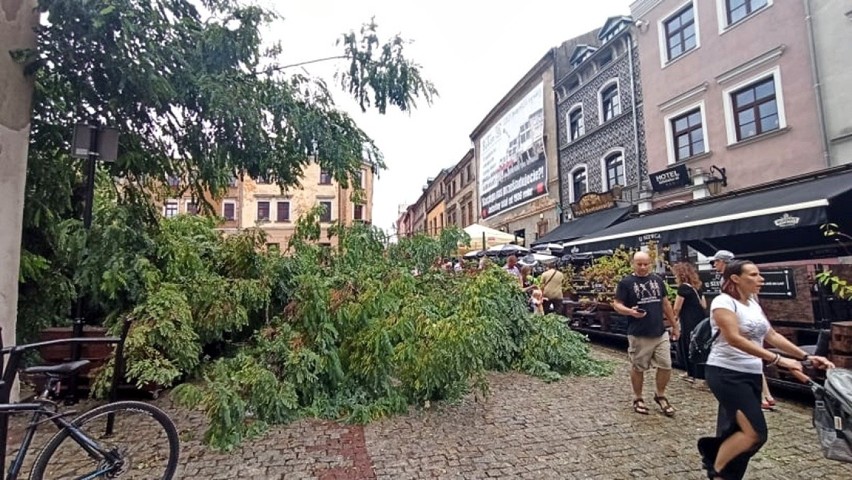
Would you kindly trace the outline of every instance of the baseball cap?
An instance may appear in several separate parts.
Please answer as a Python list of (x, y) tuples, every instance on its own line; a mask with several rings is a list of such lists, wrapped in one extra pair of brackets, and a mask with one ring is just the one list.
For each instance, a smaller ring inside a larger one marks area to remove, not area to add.
[(735, 257), (733, 253), (729, 251), (725, 250), (720, 250), (715, 253), (715, 255), (709, 259), (712, 262), (719, 260), (726, 262), (732, 261)]

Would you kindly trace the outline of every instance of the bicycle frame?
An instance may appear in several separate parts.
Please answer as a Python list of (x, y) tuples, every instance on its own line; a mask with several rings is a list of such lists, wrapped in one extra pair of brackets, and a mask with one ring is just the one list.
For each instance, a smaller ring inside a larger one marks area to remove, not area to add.
[[(60, 429), (66, 428), (77, 443), (92, 456), (99, 455), (103, 458), (108, 458), (112, 454), (100, 450), (96, 443), (91, 440), (62, 415), (47, 409), (44, 403), (10, 403), (12, 387), (17, 375), (21, 360), (25, 352), (43, 347), (59, 345), (78, 345), (86, 343), (95, 343), (118, 344), (117, 361), (113, 378), (113, 398), (119, 373), (123, 368), (123, 340), (118, 337), (82, 337), (53, 340), (17, 346), (3, 347), (0, 351), (0, 367), (2, 374), (0, 381), (0, 450), (4, 453), (0, 463), (0, 478), (4, 478), (9, 415), (17, 413), (33, 412), (32, 418), (18, 452), (9, 467), (7, 480), (15, 480), (20, 472), (26, 454), (36, 430), (40, 424), (50, 421)], [(105, 472), (92, 473), (92, 479)], [(122, 336), (126, 336), (127, 324)], [(8, 354), (8, 362), (3, 361)], [(39, 420), (43, 416), (48, 418)]]

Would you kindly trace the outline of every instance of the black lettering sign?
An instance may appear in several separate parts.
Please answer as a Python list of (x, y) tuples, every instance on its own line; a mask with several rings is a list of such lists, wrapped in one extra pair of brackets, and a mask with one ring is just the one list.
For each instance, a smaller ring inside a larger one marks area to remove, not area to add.
[[(761, 269), (760, 272), (764, 279), (764, 284), (759, 294), (759, 297), (777, 299), (796, 299), (796, 289), (794, 277), (792, 269), (777, 268), (775, 269)], [(699, 272), (699, 276), (703, 284), (705, 293), (709, 296), (715, 296), (719, 294), (721, 290), (721, 276), (714, 270)]]
[(649, 176), (654, 192), (659, 192), (687, 186), (690, 184), (689, 172), (685, 164), (679, 164), (665, 170), (649, 174)]

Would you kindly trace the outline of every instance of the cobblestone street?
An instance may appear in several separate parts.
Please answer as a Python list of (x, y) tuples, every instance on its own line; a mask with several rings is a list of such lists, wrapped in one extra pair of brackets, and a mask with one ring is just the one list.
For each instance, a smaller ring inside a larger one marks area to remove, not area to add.
[[(468, 398), (456, 405), (444, 405), (360, 427), (315, 421), (301, 421), (286, 427), (280, 427), (228, 454), (210, 452), (200, 444), (202, 417), (172, 409), (183, 438), (180, 478), (209, 480), (243, 478), (366, 479), (465, 478), (585, 478), (608, 479), (649, 478), (704, 479), (695, 447), (695, 439), (713, 430), (716, 406), (711, 393), (690, 387), (688, 383), (675, 379), (668, 395), (678, 410), (676, 418), (667, 418), (656, 409), (648, 416), (636, 415), (631, 409), (625, 355), (617, 350), (595, 346), (596, 356), (614, 361), (618, 366), (615, 376), (607, 378), (567, 378), (551, 385), (517, 373), (491, 373), (491, 395), (487, 400)], [(852, 466), (823, 459), (810, 423), (810, 411), (800, 404), (781, 400), (776, 411), (767, 414), (771, 439), (751, 465), (748, 479), (852, 479)], [(645, 388), (650, 407), (653, 392)]]

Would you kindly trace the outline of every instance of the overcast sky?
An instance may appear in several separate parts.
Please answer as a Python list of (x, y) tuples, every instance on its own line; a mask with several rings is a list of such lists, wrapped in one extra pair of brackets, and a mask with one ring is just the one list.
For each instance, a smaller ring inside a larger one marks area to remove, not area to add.
[[(410, 115), (391, 110), (386, 116), (371, 112), (364, 114), (342, 93), (334, 95), (340, 107), (351, 114), (382, 151), (388, 168), (380, 173), (375, 186), (373, 219), (376, 226), (391, 231), (400, 206), (416, 202), (428, 178), (458, 162), (471, 146), (469, 135), (495, 105), (548, 50), (568, 39), (601, 26), (608, 16), (629, 14), (629, 0), (529, 0), (518, 2), (499, 2), (476, 0), (439, 0), (427, 1), (385, 0), (257, 0), (273, 8), (286, 18), (272, 29), (269, 38), (281, 40), (284, 46), (283, 63), (292, 63), (341, 54), (342, 48), (334, 45), (340, 34), (355, 29), (374, 16), (382, 41), (397, 33), (415, 42), (407, 47), (407, 56), (422, 65), (424, 76), (435, 84), (441, 96), (430, 106), (422, 102)], [(338, 65), (318, 64), (304, 67), (308, 73), (326, 78), (331, 83), (331, 76)]]

